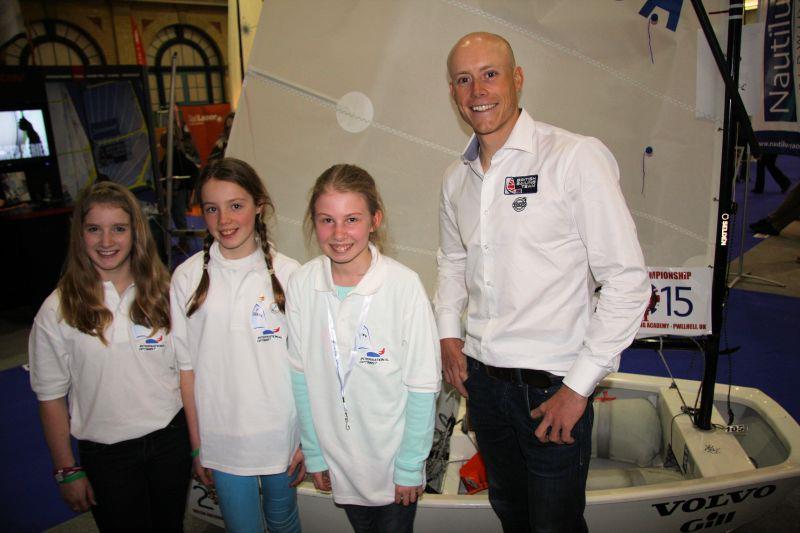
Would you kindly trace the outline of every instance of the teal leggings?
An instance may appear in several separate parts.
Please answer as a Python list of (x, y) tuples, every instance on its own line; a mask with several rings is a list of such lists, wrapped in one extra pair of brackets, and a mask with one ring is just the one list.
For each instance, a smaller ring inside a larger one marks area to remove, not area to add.
[(237, 533), (253, 533), (267, 531), (271, 533), (301, 533), (297, 502), (296, 489), (288, 485), (293, 480), (285, 473), (271, 475), (239, 476), (214, 470), (213, 475), (221, 510), (227, 531)]

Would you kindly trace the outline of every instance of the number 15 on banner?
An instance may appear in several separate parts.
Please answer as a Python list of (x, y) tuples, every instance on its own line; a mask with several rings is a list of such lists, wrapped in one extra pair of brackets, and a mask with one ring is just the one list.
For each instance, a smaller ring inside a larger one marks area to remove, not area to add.
[(690, 268), (648, 267), (651, 286), (651, 297), (641, 322), (641, 328), (636, 337), (668, 335), (689, 336), (700, 336), (710, 333), (710, 316), (711, 268)]

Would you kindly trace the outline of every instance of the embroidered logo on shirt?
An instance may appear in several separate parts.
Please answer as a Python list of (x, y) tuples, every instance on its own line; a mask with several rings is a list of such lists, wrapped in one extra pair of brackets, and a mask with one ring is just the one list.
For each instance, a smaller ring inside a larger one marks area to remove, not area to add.
[(519, 197), (514, 200), (512, 204), (512, 208), (517, 212), (520, 212), (524, 210), (527, 206), (527, 197)]
[(369, 330), (365, 324), (362, 324), (359, 333), (359, 342), (356, 350), (364, 353), (359, 360), (359, 364), (373, 365), (389, 361), (385, 347), (383, 347), (379, 350), (374, 349), (373, 346), (370, 335)]
[(259, 333), (255, 342), (266, 342), (275, 339), (283, 339), (283, 336), (279, 334), (281, 329), (280, 326), (274, 327), (269, 325), (267, 319), (265, 310), (260, 303), (256, 303), (251, 312), (251, 327)]
[(504, 195), (513, 195), (537, 193), (538, 187), (538, 175), (527, 175), (529, 176), (505, 177)]
[(138, 346), (139, 351), (152, 351), (160, 348), (164, 348), (166, 346), (163, 342), (163, 334), (158, 333), (157, 335), (151, 337), (151, 328), (141, 325), (133, 324), (132, 329), (134, 338)]

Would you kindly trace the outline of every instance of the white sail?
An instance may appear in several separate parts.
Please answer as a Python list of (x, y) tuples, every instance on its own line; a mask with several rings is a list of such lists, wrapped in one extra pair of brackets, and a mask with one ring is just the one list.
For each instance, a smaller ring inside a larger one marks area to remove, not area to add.
[[(666, 28), (667, 12), (655, 9), (661, 20), (653, 26), (639, 11), (645, 2), (600, 2), (589, 0), (509, 2), (501, 1), (411, 0), (402, 2), (345, 0), (336, 2), (310, 1), (268, 3), (263, 11), (228, 152), (253, 164), (265, 181), (278, 209), (277, 246), (300, 261), (318, 253), (307, 247), (301, 228), (309, 188), (317, 176), (332, 163), (349, 162), (364, 166), (376, 179), (387, 206), (392, 254), (418, 272), (430, 292), (435, 284), (439, 191), (443, 169), (460, 154), (470, 136), (449, 97), (445, 59), (450, 48), (461, 35), (477, 29), (498, 33), (508, 38), (526, 75), (521, 102), (534, 118), (603, 140), (619, 160), (623, 192), (634, 216), (648, 265), (663, 267), (705, 267), (712, 264), (719, 167), (719, 122), (698, 98), (707, 64), (698, 64), (699, 25), (690, 5), (684, 7), (675, 31)], [(705, 8), (712, 12), (726, 2), (708, 1)], [(725, 27), (726, 18), (714, 21)]]

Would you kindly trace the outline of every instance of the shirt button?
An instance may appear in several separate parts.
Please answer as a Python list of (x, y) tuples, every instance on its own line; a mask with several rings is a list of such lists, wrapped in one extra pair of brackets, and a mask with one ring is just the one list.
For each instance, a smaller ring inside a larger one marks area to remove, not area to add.
[(493, 285), (492, 281), (487, 281), (486, 285), (489, 287), (492, 287)]
[(483, 212), (484, 215), (488, 216), (489, 212), (488, 208), (487, 210), (486, 208)]
[(487, 244), (483, 246), (484, 250), (487, 251), (489, 250), (489, 245)]

